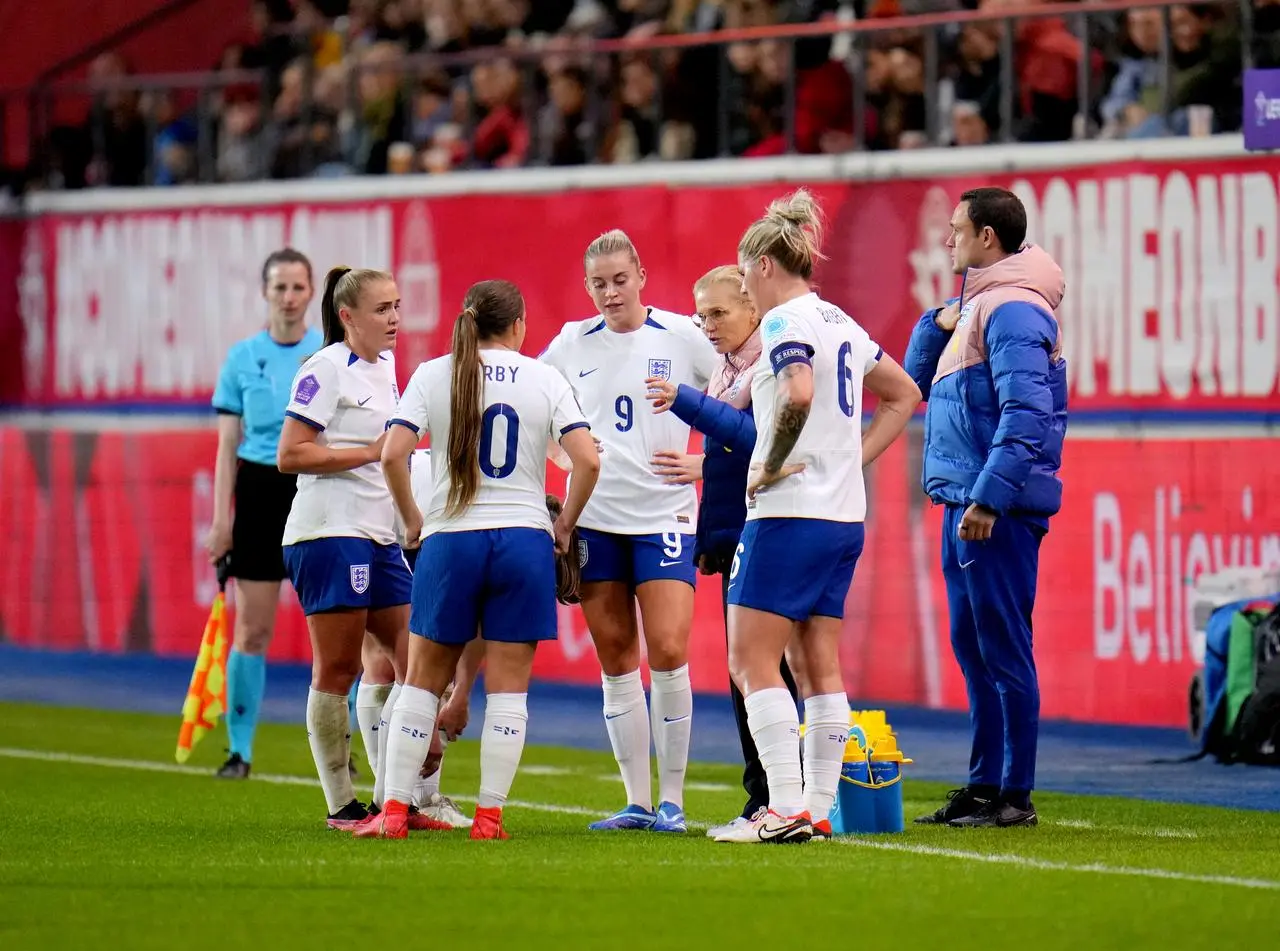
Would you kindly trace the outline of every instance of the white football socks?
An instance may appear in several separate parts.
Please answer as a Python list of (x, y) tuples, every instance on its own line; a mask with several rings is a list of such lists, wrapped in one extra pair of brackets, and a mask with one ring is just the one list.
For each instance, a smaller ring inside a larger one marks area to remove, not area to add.
[(478, 802), (480, 808), (501, 807), (505, 804), (517, 771), (525, 743), (527, 720), (527, 693), (500, 693), (488, 695), (481, 741), (480, 784)]
[(357, 690), (356, 703), (356, 717), (370, 770), (376, 777), (379, 751), (378, 743), (379, 723), (383, 707), (392, 688), (392, 683), (384, 684), (367, 683), (362, 679)]
[(386, 751), (389, 740), (389, 730), (391, 717), (402, 688), (402, 684), (396, 683), (391, 688), (384, 703), (379, 720), (379, 730), (377, 740), (378, 755), (374, 772), (375, 776), (375, 783), (373, 797), (373, 802), (381, 808), (384, 801), (385, 785), (385, 772), (383, 765), (386, 761)]
[(401, 687), (386, 730), (387, 737), (382, 775), (383, 787), (386, 801), (394, 801), (408, 805), (412, 803), (414, 787), (427, 754), (439, 709), (439, 697), (432, 692), (406, 685)]
[(650, 725), (644, 691), (639, 669), (630, 673), (619, 676), (602, 675), (605, 720), (612, 747), (622, 775), (628, 804), (637, 805), (647, 810), (652, 810), (652, 790), (649, 755), (650, 739)]
[(684, 784), (688, 764), (693, 706), (693, 696), (687, 663), (672, 671), (651, 670), (651, 687), (650, 698), (653, 739), (659, 774), (659, 802), (670, 802), (682, 808)]
[(349, 770), (350, 744), (350, 714), (346, 694), (339, 695), (317, 691), (313, 687), (308, 694), (306, 721), (309, 743), (330, 816), (334, 815), (355, 799)]
[(846, 693), (812, 696), (804, 701), (806, 729), (804, 740), (803, 772), (804, 776), (804, 806), (815, 822), (828, 819), (837, 794), (844, 753), (849, 733), (849, 707)]
[(769, 688), (755, 692), (744, 698), (748, 725), (766, 773), (770, 799), (769, 808), (785, 818), (803, 812), (804, 792), (800, 759), (799, 720), (793, 699), (785, 688)]

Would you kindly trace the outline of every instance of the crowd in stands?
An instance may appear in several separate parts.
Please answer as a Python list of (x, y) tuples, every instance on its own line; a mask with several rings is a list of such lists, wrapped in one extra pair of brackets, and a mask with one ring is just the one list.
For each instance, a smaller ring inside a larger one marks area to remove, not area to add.
[[(977, 145), (1003, 140), (1046, 142), (1082, 137), (1145, 137), (1239, 130), (1241, 115), (1241, 10), (1236, 0), (1089, 16), (1086, 46), (1076, 17), (1021, 18), (1012, 29), (1011, 108), (1002, 108), (1001, 20), (821, 37), (592, 54), (593, 42), (625, 38), (640, 44), (659, 36), (830, 20), (861, 21), (977, 8), (998, 15), (1039, 5), (1045, 0), (267, 0), (254, 5), (251, 35), (210, 65), (227, 79), (198, 105), (193, 95), (115, 89), (98, 94), (85, 125), (54, 130), (41, 184), (52, 188), (292, 178), (679, 159)], [(1280, 67), (1280, 0), (1242, 0), (1251, 5), (1254, 64)], [(129, 73), (124, 60), (110, 53), (94, 63), (90, 78), (118, 78)], [(937, 86), (926, 88), (930, 42), (937, 42)], [(1082, 61), (1089, 79), (1087, 109), (1077, 102)], [(1162, 60), (1167, 17), (1169, 64)]]

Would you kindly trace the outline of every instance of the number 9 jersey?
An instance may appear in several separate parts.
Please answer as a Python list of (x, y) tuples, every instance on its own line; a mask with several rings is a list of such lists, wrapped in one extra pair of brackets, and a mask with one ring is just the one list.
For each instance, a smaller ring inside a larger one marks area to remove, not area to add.
[(655, 450), (687, 451), (691, 428), (671, 413), (655, 414), (646, 397), (646, 378), (658, 378), (704, 390), (720, 358), (708, 340), (689, 317), (650, 308), (644, 325), (630, 333), (617, 333), (609, 329), (602, 315), (566, 324), (539, 359), (561, 371), (573, 387), (591, 425), (593, 435), (602, 445), (600, 478), (578, 524), (583, 528), (619, 535), (692, 534), (696, 525), (697, 495), (693, 485), (667, 485), (651, 466)]
[(752, 377), (752, 400), (758, 435), (751, 464), (762, 464), (770, 452), (778, 394), (777, 374), (792, 363), (809, 363), (813, 376), (813, 397), (808, 418), (786, 464), (803, 463), (806, 468), (757, 493), (756, 500), (748, 502), (748, 520), (775, 517), (819, 519), (840, 522), (863, 522), (867, 511), (862, 465), (862, 409), (863, 377), (875, 367), (883, 352), (861, 326), (839, 308), (810, 293), (769, 310), (761, 321), (763, 356)]
[(546, 503), (546, 450), (549, 439), (557, 442), (570, 430), (589, 426), (569, 385), (560, 373), (521, 353), (502, 349), (481, 350), (484, 376), (479, 454), (481, 480), (477, 498), (462, 514), (446, 520), (445, 511), (449, 488), (447, 453), (451, 419), (452, 356), (443, 356), (418, 366), (405, 389), (392, 423), (406, 426), (421, 436), (429, 433), (434, 450), (425, 458), (415, 457), (414, 468), (429, 461), (431, 472), (429, 501), (415, 492), (424, 517), (423, 538), (435, 533), (510, 528), (538, 528), (550, 533), (552, 526)]

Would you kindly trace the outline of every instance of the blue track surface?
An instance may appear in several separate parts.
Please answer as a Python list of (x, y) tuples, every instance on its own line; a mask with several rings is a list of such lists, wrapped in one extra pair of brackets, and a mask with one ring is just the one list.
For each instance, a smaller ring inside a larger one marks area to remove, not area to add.
[[(1218, 765), (1209, 760), (1190, 763), (1158, 764), (1151, 760), (1184, 756), (1192, 751), (1185, 735), (1179, 730), (1102, 726), (1055, 722), (1042, 724), (1038, 785), (1047, 790), (1280, 811), (1280, 769)], [(191, 671), (191, 661), (137, 656), (43, 653), (0, 645), (0, 700), (179, 715)], [(889, 707), (889, 718), (906, 753), (916, 761), (907, 774), (917, 778), (961, 784), (967, 771), (968, 734), (966, 717), (952, 713)], [(530, 694), (530, 741), (606, 751), (608, 740), (600, 714), (599, 689), (536, 684)], [(692, 755), (695, 760), (732, 763), (741, 761), (737, 735), (727, 697), (698, 696), (695, 705)], [(301, 723), (310, 671), (297, 664), (271, 666), (262, 718), (277, 723)]]

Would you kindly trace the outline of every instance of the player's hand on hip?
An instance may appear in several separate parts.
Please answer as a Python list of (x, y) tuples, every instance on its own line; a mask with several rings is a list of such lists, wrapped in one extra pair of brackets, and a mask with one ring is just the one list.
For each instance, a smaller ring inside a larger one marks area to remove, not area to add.
[(971, 503), (963, 514), (958, 530), (958, 538), (965, 541), (985, 541), (990, 539), (997, 517), (996, 513), (977, 503)]
[(758, 493), (765, 490), (785, 478), (805, 470), (805, 465), (800, 463), (784, 464), (777, 472), (769, 472), (765, 470), (763, 463), (752, 464), (747, 490), (748, 499), (754, 499)]
[(653, 403), (655, 413), (661, 413), (667, 411), (673, 403), (677, 393), (677, 387), (669, 381), (659, 378), (651, 377), (646, 379), (647, 392), (645, 397)]
[(685, 453), (674, 450), (656, 450), (650, 462), (655, 472), (662, 477), (665, 483), (675, 485), (691, 484), (702, 479), (703, 471), (703, 456)]
[(207, 536), (205, 545), (211, 564), (215, 564), (232, 548), (232, 534), (230, 525), (218, 522), (214, 522), (211, 526)]

